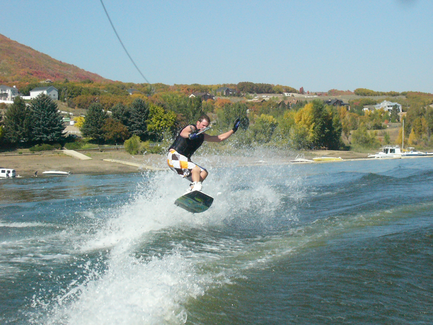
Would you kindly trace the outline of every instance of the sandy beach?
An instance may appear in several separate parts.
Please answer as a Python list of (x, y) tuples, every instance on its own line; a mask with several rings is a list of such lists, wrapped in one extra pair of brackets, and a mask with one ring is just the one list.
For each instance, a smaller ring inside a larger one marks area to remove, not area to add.
[[(164, 155), (150, 154), (133, 156), (123, 150), (91, 151), (80, 151), (79, 153), (88, 158), (85, 160), (65, 154), (61, 149), (56, 151), (48, 151), (37, 153), (21, 153), (17, 152), (0, 154), (0, 167), (11, 168), (15, 169), (18, 175), (25, 177), (32, 177), (38, 170), (38, 176), (42, 176), (42, 172), (52, 170), (66, 171), (76, 174), (110, 174), (138, 172), (144, 170), (166, 170), (168, 169)], [(221, 167), (232, 165), (286, 164), (296, 157), (265, 158), (234, 156), (227, 157), (215, 156), (207, 156), (194, 155), (194, 161), (204, 163), (206, 166)], [(324, 151), (303, 152), (302, 156), (306, 158), (319, 157), (325, 156), (330, 157), (340, 157), (344, 159), (355, 159), (366, 158), (366, 154), (347, 151), (336, 151), (322, 150)]]
[[(65, 154), (60, 150), (32, 154), (4, 153), (0, 154), (0, 166), (15, 169), (18, 175), (25, 177), (34, 176), (35, 172), (38, 171), (38, 176), (42, 176), (42, 172), (51, 170), (62, 171), (67, 171), (76, 174), (108, 174), (138, 172), (141, 168), (158, 169), (158, 166), (162, 167), (161, 158), (163, 157), (158, 155), (138, 156), (133, 156), (122, 150), (101, 152), (97, 151), (89, 151), (79, 152), (92, 159), (83, 160)], [(154, 165), (146, 165), (150, 163)]]

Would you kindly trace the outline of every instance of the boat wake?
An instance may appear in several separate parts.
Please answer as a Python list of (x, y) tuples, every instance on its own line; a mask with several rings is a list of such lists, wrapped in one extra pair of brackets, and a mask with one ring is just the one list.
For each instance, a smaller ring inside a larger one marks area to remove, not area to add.
[[(183, 323), (187, 320), (186, 302), (204, 294), (207, 290), (229, 283), (233, 277), (243, 276), (236, 269), (249, 267), (264, 257), (255, 253), (250, 257), (243, 252), (257, 240), (257, 236), (266, 235), (281, 224), (296, 220), (295, 207), (291, 208), (288, 203), (299, 199), (300, 176), (280, 178), (281, 171), (276, 167), (270, 171), (262, 167), (216, 169), (211, 172), (215, 175), (206, 185), (204, 191), (215, 198), (214, 204), (207, 212), (200, 214), (191, 214), (173, 205), (176, 198), (182, 194), (187, 183), (170, 172), (148, 173), (127, 202), (120, 206), (102, 210), (82, 211), (83, 217), (80, 221), (87, 223), (73, 225), (70, 253), (72, 260), (67, 268), (74, 270), (68, 274), (57, 275), (60, 284), (59, 293), (50, 295), (41, 292), (33, 297), (32, 304), (36, 311), (29, 317), (33, 323), (59, 324), (130, 324)], [(239, 265), (238, 256), (245, 261)], [(291, 173), (285, 168), (285, 175)]]

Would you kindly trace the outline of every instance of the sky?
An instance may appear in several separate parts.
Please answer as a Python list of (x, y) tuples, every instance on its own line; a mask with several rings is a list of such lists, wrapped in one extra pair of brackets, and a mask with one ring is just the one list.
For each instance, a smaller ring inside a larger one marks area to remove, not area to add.
[(2, 16), (0, 20), (0, 34), (61, 61), (113, 80), (138, 83), (193, 84), (210, 85), (245, 82), (277, 84), (314, 92), (333, 89), (350, 90), (365, 88), (377, 91), (417, 91), (433, 93), (433, 0), (261, 0), (103, 0), (106, 9), (127, 51), (145, 78), (138, 71), (126, 53), (112, 28), (100, 0), (5, 0), (2, 4)]

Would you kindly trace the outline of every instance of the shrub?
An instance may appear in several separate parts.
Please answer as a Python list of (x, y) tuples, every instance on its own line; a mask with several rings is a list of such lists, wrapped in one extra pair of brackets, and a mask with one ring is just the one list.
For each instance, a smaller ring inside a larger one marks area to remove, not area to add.
[(374, 148), (380, 145), (380, 144), (376, 138), (376, 132), (374, 132), (370, 134), (364, 124), (361, 124), (359, 128), (352, 133), (352, 143), (355, 147), (368, 148)]
[(77, 150), (82, 148), (84, 143), (80, 141), (75, 141), (77, 142), (71, 142), (65, 143), (65, 148), (71, 150)]
[(142, 142), (139, 137), (140, 136), (134, 135), (132, 137), (124, 142), (124, 147), (127, 152), (132, 155), (140, 154), (145, 153), (154, 154), (158, 154), (163, 153), (165, 149), (164, 146), (158, 145), (153, 143), (149, 141)]
[(136, 154), (140, 153), (141, 149), (141, 141), (139, 137), (140, 136), (134, 135), (132, 137), (124, 142), (124, 147), (127, 152), (132, 155), (136, 155)]
[(162, 153), (165, 149), (161, 146), (154, 143), (149, 142), (151, 141), (146, 141), (141, 143), (141, 152), (145, 152), (151, 154), (158, 154)]
[(34, 152), (44, 151), (48, 151), (52, 150), (61, 149), (61, 145), (57, 143), (52, 144), (52, 145), (43, 143), (45, 144), (38, 144), (30, 148), (29, 147), (29, 151)]

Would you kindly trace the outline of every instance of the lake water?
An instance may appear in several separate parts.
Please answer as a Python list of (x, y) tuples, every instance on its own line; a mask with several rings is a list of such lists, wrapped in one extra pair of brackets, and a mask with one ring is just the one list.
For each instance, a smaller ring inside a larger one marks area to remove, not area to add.
[(204, 192), (216, 198), (213, 205), (206, 213), (193, 215), (173, 205), (189, 184), (170, 171), (115, 175), (73, 175), (64, 177), (0, 180), (0, 324), (330, 324), (433, 324), (433, 158), (354, 161), (318, 164), (221, 168), (210, 168), (210, 176), (204, 184)]

